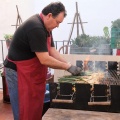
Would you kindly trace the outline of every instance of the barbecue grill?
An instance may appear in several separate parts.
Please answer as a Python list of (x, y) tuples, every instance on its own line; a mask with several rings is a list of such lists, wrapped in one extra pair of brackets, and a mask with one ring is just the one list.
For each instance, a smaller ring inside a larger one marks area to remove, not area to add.
[[(75, 77), (76, 80), (76, 76), (70, 76), (72, 77), (71, 79), (69, 75), (61, 74), (64, 76), (60, 76), (56, 78), (59, 80), (53, 83), (50, 83), (50, 95), (51, 107), (60, 108), (70, 109), (89, 110), (99, 111), (110, 112), (120, 112), (120, 80), (119, 63), (118, 59), (109, 59), (111, 61), (95, 59), (91, 58), (93, 59), (86, 59), (82, 60), (74, 59), (74, 63), (79, 67), (83, 68), (83, 71), (81, 75), (82, 76), (77, 76), (77, 80), (79, 77), (82, 77), (83, 79), (81, 83), (81, 79), (78, 83), (78, 80), (76, 82), (73, 78)], [(99, 78), (97, 83), (93, 82), (94, 83), (89, 82), (89, 79), (92, 74), (96, 74), (94, 73), (98, 74), (97, 78), (98, 77)], [(103, 77), (99, 77), (99, 73), (99, 72), (103, 72), (101, 73), (105, 76)], [(66, 77), (67, 75), (68, 77), (68, 78), (60, 81), (59, 79)], [(85, 77), (88, 77), (88, 81), (83, 82)], [(109, 58), (113, 58), (113, 55), (112, 57)], [(89, 75), (88, 73), (89, 70)]]

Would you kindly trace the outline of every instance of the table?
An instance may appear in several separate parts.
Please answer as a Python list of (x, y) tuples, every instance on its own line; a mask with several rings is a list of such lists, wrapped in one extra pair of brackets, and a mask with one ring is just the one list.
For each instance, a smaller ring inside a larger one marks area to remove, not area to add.
[(120, 113), (115, 113), (101, 112), (91, 111), (77, 110), (63, 109), (49, 108), (48, 110), (43, 117), (42, 120), (120, 120)]

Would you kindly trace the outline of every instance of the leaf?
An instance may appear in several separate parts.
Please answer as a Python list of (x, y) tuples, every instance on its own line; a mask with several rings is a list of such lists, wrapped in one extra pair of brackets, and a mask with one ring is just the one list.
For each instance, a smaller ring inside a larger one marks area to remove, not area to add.
[(12, 34), (5, 34), (4, 36), (5, 40), (11, 40), (13, 36)]

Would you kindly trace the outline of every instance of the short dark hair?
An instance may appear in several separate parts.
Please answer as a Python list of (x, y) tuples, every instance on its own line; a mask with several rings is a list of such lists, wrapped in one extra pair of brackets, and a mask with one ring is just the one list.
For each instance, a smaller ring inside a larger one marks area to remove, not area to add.
[(65, 6), (60, 2), (53, 2), (51, 3), (45, 7), (44, 8), (42, 11), (42, 14), (47, 15), (50, 13), (52, 13), (53, 17), (56, 17), (59, 13), (64, 12), (64, 17), (66, 17), (67, 13), (66, 14)]

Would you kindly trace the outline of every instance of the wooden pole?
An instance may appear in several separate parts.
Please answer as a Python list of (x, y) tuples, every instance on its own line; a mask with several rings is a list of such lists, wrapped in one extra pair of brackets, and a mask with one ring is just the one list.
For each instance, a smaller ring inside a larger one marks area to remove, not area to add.
[[(67, 42), (65, 54), (68, 54), (68, 48), (71, 38), (73, 32), (74, 26), (74, 24), (77, 24), (77, 38), (79, 35), (79, 23), (81, 24), (82, 34), (86, 34), (84, 33), (83, 24), (84, 23), (88, 23), (86, 22), (82, 22), (80, 15), (78, 12), (78, 5), (76, 1), (76, 12), (74, 16), (73, 22), (68, 24), (72, 24), (71, 30), (69, 35), (68, 42)], [(60, 50), (62, 48), (61, 46)], [(75, 23), (75, 21), (76, 21), (76, 22)], [(79, 21), (80, 21), (81, 22), (79, 22)]]
[(68, 40), (66, 48), (66, 50), (65, 54), (68, 54), (68, 48), (69, 44), (72, 34), (74, 28), (74, 24), (76, 16), (76, 13), (74, 16), (73, 23), (71, 27), (71, 29)]
[(17, 12), (17, 16), (16, 25), (12, 25), (10, 26), (15, 26), (16, 28), (17, 30), (17, 28), (22, 22), (22, 20), (19, 13), (18, 6), (16, 5)]
[(80, 13), (78, 13), (79, 15), (78, 14), (79, 18), (81, 27), (82, 33), (83, 34), (85, 34), (82, 21), (80, 15)]
[[(79, 35), (79, 28), (78, 17), (79, 13), (78, 15), (78, 6), (76, 1), (76, 12), (77, 24), (77, 38)], [(81, 22), (80, 21), (80, 23), (81, 23)]]

